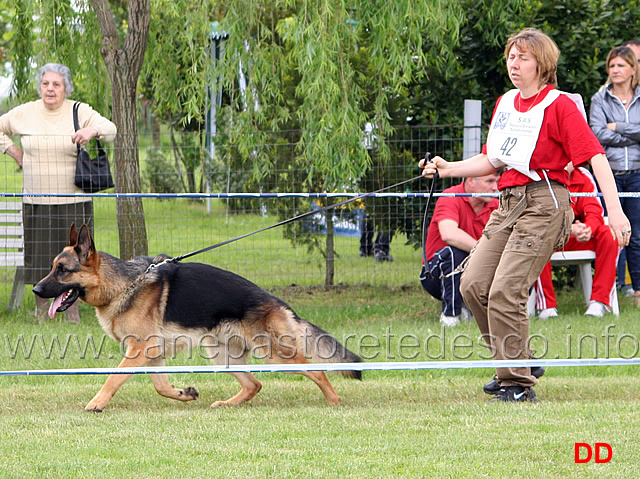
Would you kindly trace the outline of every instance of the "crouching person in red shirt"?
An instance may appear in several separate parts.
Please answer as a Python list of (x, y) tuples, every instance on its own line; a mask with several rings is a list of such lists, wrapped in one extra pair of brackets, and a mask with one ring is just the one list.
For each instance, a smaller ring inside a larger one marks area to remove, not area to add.
[[(423, 265), (420, 277), (423, 288), (435, 298), (442, 301), (442, 313), (439, 321), (446, 326), (455, 326), (462, 319), (471, 319), (472, 315), (463, 303), (459, 287), (460, 283), (460, 273), (451, 274), (467, 256), (478, 240), (491, 214), (498, 206), (497, 198), (489, 196), (456, 196), (452, 197), (442, 196), (437, 200), (432, 219), (429, 226), (426, 244), (427, 265)], [(465, 179), (462, 183), (445, 189), (443, 193), (498, 193), (497, 183), (500, 177), (497, 172), (483, 177)]]
[[(571, 236), (564, 248), (565, 251), (590, 250), (596, 252), (595, 270), (591, 295), (588, 307), (584, 315), (601, 317), (610, 309), (612, 294), (616, 294), (615, 289), (616, 267), (619, 250), (617, 241), (613, 238), (609, 226), (605, 224), (603, 215), (604, 211), (599, 199), (595, 197), (572, 197), (572, 203), (575, 219), (571, 232)], [(536, 306), (540, 320), (558, 316), (557, 307), (557, 302), (552, 281), (551, 263), (549, 261), (544, 268), (539, 278), (534, 285), (536, 292)], [(570, 176), (569, 190), (573, 193), (598, 192), (595, 182), (589, 171), (583, 168), (574, 169), (570, 162), (567, 167)]]

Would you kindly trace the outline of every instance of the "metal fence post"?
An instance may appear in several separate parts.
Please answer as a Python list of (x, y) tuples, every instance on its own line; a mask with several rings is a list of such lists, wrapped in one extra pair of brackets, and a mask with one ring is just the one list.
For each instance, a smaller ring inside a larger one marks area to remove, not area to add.
[(482, 102), (479, 100), (464, 99), (464, 129), (463, 152), (463, 160), (480, 153), (481, 151), (481, 124)]

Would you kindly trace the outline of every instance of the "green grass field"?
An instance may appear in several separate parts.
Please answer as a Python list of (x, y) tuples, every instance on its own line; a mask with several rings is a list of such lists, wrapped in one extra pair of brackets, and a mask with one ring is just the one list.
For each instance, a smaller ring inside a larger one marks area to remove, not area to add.
[[(170, 379), (177, 386), (195, 385), (202, 395), (196, 402), (180, 403), (157, 396), (147, 376), (136, 376), (124, 385), (102, 414), (87, 413), (82, 409), (104, 382), (104, 376), (41, 376), (0, 378), (0, 478), (161, 477), (191, 476), (302, 478), (361, 477), (365, 478), (586, 477), (638, 477), (636, 431), (640, 426), (640, 381), (635, 367), (550, 368), (536, 388), (540, 404), (487, 404), (481, 387), (494, 373), (488, 369), (367, 372), (362, 382), (331, 375), (331, 379), (343, 402), (338, 406), (328, 406), (318, 388), (304, 377), (273, 373), (258, 374), (264, 389), (251, 402), (236, 408), (209, 410), (211, 402), (229, 397), (238, 390), (237, 381), (225, 375), (199, 374), (173, 374)], [(480, 359), (487, 351), (478, 344), (478, 328), (471, 322), (443, 331), (438, 322), (439, 304), (415, 287), (280, 288), (273, 290), (303, 316), (340, 338), (355, 335), (351, 348), (372, 361)], [(0, 360), (5, 370), (49, 368), (110, 367), (118, 364), (119, 346), (104, 336), (90, 309), (83, 305), (81, 325), (68, 325), (61, 316), (39, 325), (26, 307), (14, 314), (1, 313)], [(580, 292), (570, 291), (560, 295), (561, 318), (547, 321), (532, 320), (532, 332), (540, 336), (535, 347), (544, 358), (606, 356), (625, 356), (638, 355), (633, 339), (638, 337), (637, 313), (627, 298), (621, 298), (621, 316), (589, 319), (582, 316), (584, 305)], [(607, 464), (574, 464), (574, 443), (611, 443), (614, 458)], [(207, 364), (200, 355), (182, 353), (169, 364)], [(92, 337), (97, 348), (83, 350)], [(26, 350), (18, 346), (19, 337), (23, 337)], [(57, 337), (62, 348), (51, 347)]]

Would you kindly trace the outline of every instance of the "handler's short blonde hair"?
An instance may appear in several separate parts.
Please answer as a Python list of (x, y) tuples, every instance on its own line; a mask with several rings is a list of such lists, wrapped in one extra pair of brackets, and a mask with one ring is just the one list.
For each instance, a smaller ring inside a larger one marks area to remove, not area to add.
[(550, 84), (557, 88), (557, 69), (560, 52), (555, 42), (549, 36), (537, 29), (533, 28), (526, 28), (516, 34), (511, 36), (508, 40), (504, 51), (505, 59), (508, 59), (510, 50), (515, 46), (518, 50), (527, 52), (533, 55), (536, 59), (538, 66), (538, 77), (540, 81), (540, 86)]

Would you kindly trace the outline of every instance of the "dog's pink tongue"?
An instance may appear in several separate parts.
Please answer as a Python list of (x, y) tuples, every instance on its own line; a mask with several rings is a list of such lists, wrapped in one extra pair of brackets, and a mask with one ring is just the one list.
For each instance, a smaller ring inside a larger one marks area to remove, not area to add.
[(55, 298), (55, 299), (51, 304), (48, 313), (49, 317), (52, 319), (54, 318), (58, 308), (61, 304), (63, 300), (63, 296), (67, 293), (64, 293), (59, 296)]

